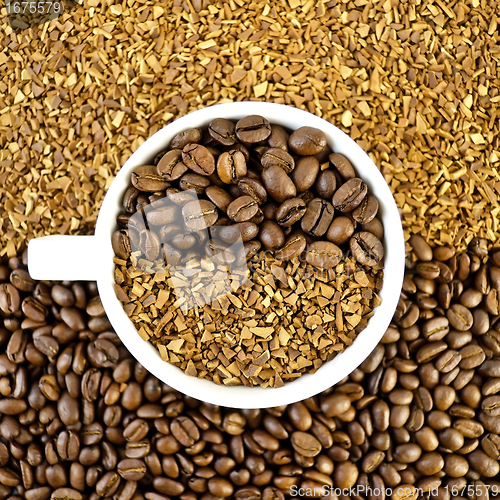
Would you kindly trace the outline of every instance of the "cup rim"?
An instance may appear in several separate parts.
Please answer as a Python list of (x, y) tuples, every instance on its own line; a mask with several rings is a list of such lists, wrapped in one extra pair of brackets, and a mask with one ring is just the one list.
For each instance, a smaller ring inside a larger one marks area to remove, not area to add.
[[(263, 408), (283, 405), (306, 399), (323, 391), (345, 378), (365, 360), (380, 341), (391, 321), (398, 302), (404, 276), (405, 254), (404, 236), (399, 211), (389, 187), (381, 173), (370, 158), (355, 141), (331, 123), (306, 111), (286, 105), (257, 101), (240, 101), (209, 106), (192, 112), (168, 124), (150, 137), (133, 153), (116, 175), (103, 201), (96, 223), (95, 234), (99, 241), (103, 263), (103, 274), (96, 280), (100, 296), (111, 324), (125, 346), (137, 360), (154, 375), (172, 388), (199, 400), (218, 405), (236, 408)], [(327, 136), (329, 145), (332, 150), (346, 155), (379, 201), (379, 208), (384, 228), (385, 263), (383, 284), (380, 294), (383, 302), (375, 310), (367, 326), (350, 346), (331, 361), (325, 363), (313, 374), (306, 374), (280, 388), (270, 388), (235, 386), (219, 386), (212, 382), (187, 375), (179, 368), (161, 359), (157, 350), (139, 336), (134, 325), (125, 312), (113, 289), (114, 269), (111, 235), (116, 228), (116, 217), (121, 207), (121, 197), (129, 185), (130, 171), (137, 166), (150, 163), (156, 154), (167, 147), (171, 139), (178, 133), (189, 128), (206, 126), (212, 119), (219, 117), (238, 119), (249, 115), (262, 115), (272, 123), (295, 129), (302, 125), (321, 128)]]

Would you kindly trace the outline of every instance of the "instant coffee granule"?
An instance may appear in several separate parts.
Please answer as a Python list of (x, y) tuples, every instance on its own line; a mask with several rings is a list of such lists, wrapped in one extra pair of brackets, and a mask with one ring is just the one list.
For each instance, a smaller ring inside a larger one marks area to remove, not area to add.
[(488, 250), (485, 240), (474, 240), (466, 253), (451, 247), (432, 248), (419, 237), (411, 241), (417, 259), (407, 270), (400, 305), (392, 323), (371, 356), (347, 378), (322, 393), (298, 403), (269, 409), (238, 410), (206, 404), (181, 394), (156, 379), (131, 357), (107, 322), (95, 283), (33, 282), (26, 271), (26, 253), (0, 264), (0, 395), (0, 499), (29, 500), (114, 498), (120, 500), (211, 500), (218, 498), (281, 500), (294, 494), (302, 498), (317, 497), (341, 499), (331, 488), (356, 488), (356, 500), (385, 498), (375, 491), (392, 491), (391, 499), (438, 498), (495, 498), (499, 489), (500, 427), (498, 411), (500, 343), (496, 297), (500, 250)]
[[(330, 361), (352, 343), (364, 328), (381, 300), (377, 294), (382, 284), (383, 271), (370, 268), (366, 273), (351, 256), (328, 272), (318, 274), (318, 270), (298, 261), (285, 263), (263, 253), (256, 256), (257, 265), (239, 279), (250, 281), (243, 288), (233, 279), (234, 292), (230, 289), (215, 300), (202, 295), (203, 291), (217, 286), (216, 273), (212, 268), (195, 281), (186, 278), (184, 266), (169, 266), (166, 273), (149, 274), (122, 266), (118, 268), (123, 276), (134, 276), (118, 288), (118, 297), (125, 302), (124, 308), (143, 339), (148, 340), (157, 348), (163, 360), (178, 366), (189, 375), (212, 380), (217, 384), (271, 387), (280, 387), (306, 373), (313, 373), (325, 362)], [(221, 266), (221, 286), (226, 287), (227, 273), (225, 266)]]
[(498, 4), (493, 0), (461, 0), (456, 2), (322, 1), (301, 0), (245, 2), (241, 0), (224, 2), (176, 0), (162, 4), (129, 0), (125, 5), (109, 1), (86, 0), (51, 23), (14, 34), (4, 13), (0, 33), (0, 201), (0, 238), (2, 255), (14, 256), (25, 240), (45, 234), (91, 232), (105, 191), (119, 168), (145, 139), (171, 120), (194, 109), (221, 102), (252, 99), (283, 103), (309, 110), (342, 128), (369, 153), (386, 177), (400, 207), (407, 237), (418, 232), (429, 241), (458, 246), (462, 251), (474, 235), (495, 242), (497, 234), (500, 148), (498, 135), (499, 59)]

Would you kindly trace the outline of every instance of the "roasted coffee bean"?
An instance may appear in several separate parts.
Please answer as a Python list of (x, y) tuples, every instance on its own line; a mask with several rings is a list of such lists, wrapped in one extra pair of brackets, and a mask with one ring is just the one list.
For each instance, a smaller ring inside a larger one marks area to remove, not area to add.
[(366, 224), (374, 219), (378, 212), (378, 201), (375, 196), (371, 195), (367, 195), (356, 209), (353, 210), (352, 215), (355, 221), (361, 224)]
[(378, 238), (371, 233), (363, 231), (355, 234), (350, 241), (350, 248), (354, 257), (361, 265), (374, 266), (380, 263), (384, 257), (384, 249), (382, 244)]
[[(210, 183), (209, 179), (205, 176), (195, 173), (186, 173), (179, 179), (179, 188), (183, 191), (194, 190), (198, 194), (203, 194)], [(192, 201), (196, 200), (196, 198), (192, 192), (186, 193), (174, 193), (173, 191), (167, 192), (168, 198), (173, 202), (183, 206)]]
[(178, 216), (180, 211), (178, 206), (174, 204), (168, 204), (170, 205), (161, 206), (152, 210), (147, 211), (146, 217), (149, 224), (155, 226), (161, 226), (175, 222)]
[[(182, 161), (182, 149), (172, 149), (162, 156), (156, 166), (158, 175), (166, 181), (171, 182), (181, 177), (189, 168)], [(126, 210), (131, 213), (130, 210)]]
[(301, 220), (301, 227), (303, 231), (313, 236), (320, 237), (326, 233), (332, 221), (334, 214), (333, 206), (326, 200), (319, 198), (315, 198), (308, 204), (307, 209)]
[(282, 149), (286, 151), (288, 150), (288, 139), (289, 135), (282, 127), (278, 125), (272, 124), (271, 127), (271, 133), (267, 139), (268, 143), (271, 148), (278, 148)]
[(297, 233), (293, 233), (286, 239), (284, 245), (275, 252), (275, 257), (279, 260), (289, 260), (299, 256), (305, 250), (307, 243), (305, 237), (301, 234)]
[(279, 203), (283, 203), (287, 199), (296, 197), (296, 188), (293, 182), (283, 169), (273, 164), (262, 173), (262, 180), (268, 193), (273, 199)]
[[(290, 176), (296, 187), (298, 193), (302, 193), (312, 188), (316, 184), (316, 189), (318, 192), (318, 184), (316, 181), (320, 168), (318, 160), (313, 155), (299, 158), (293, 171)], [(328, 175), (323, 177), (321, 183), (318, 179), (319, 185), (319, 191), (330, 191), (329, 187), (333, 184), (333, 191), (335, 188), (335, 178), (332, 180), (328, 179)], [(330, 198), (330, 196), (321, 196), (324, 198)]]
[(336, 266), (341, 260), (343, 256), (341, 249), (333, 243), (325, 241), (316, 241), (311, 244), (308, 249), (306, 255), (306, 261), (315, 267), (323, 269), (328, 269)]
[(278, 208), (275, 215), (276, 221), (279, 225), (287, 227), (292, 225), (301, 219), (306, 212), (306, 206), (304, 202), (299, 198), (292, 198), (283, 202)]
[(339, 216), (334, 218), (326, 234), (326, 238), (333, 243), (340, 245), (344, 244), (350, 239), (354, 232), (355, 228), (353, 222), (347, 217), (343, 216)]
[(4, 313), (8, 314), (12, 314), (19, 310), (21, 300), (18, 289), (9, 283), (2, 283), (0, 286), (0, 308)]
[(206, 200), (200, 200), (187, 203), (182, 209), (182, 214), (184, 218), (184, 221), (187, 227), (194, 230), (201, 230), (214, 224), (218, 217), (216, 208), (214, 204)]
[(257, 236), (259, 231), (259, 226), (251, 222), (243, 222), (230, 226), (222, 227), (219, 232), (219, 236), (221, 240), (227, 243), (234, 244), (241, 238), (242, 241), (245, 242), (249, 241)]
[(320, 172), (317, 177), (315, 184), (315, 190), (317, 195), (322, 198), (327, 199), (331, 199), (336, 191), (337, 183), (337, 178), (333, 170), (328, 169)]
[(320, 442), (312, 435), (308, 433), (300, 431), (297, 431), (291, 434), (291, 443), (294, 449), (300, 454), (306, 457), (314, 457), (320, 453), (322, 448)]
[(241, 119), (236, 123), (235, 130), (237, 138), (244, 143), (257, 143), (265, 140), (271, 135), (271, 126), (265, 118), (256, 115), (252, 115)]
[(146, 475), (147, 471), (146, 465), (143, 460), (135, 459), (124, 459), (117, 464), (117, 471), (120, 476), (124, 479), (130, 481), (139, 481)]
[(329, 155), (329, 160), (330, 162), (345, 180), (349, 180), (357, 176), (352, 165), (348, 159), (344, 155), (337, 153), (333, 153)]
[(380, 220), (379, 219), (375, 217), (373, 220), (365, 224), (361, 224), (361, 230), (369, 232), (373, 234), (380, 240), (382, 240), (384, 236), (384, 231), (383, 226)]
[(304, 126), (297, 129), (291, 134), (288, 140), (288, 145), (293, 152), (300, 155), (305, 156), (318, 154), (324, 149), (327, 144), (327, 140), (324, 132), (316, 128)]
[(247, 173), (247, 166), (245, 158), (242, 152), (236, 150), (229, 152), (225, 152), (220, 155), (217, 161), (217, 173), (224, 184), (237, 184), (239, 179), (243, 178)]
[(352, 211), (360, 205), (367, 193), (367, 187), (363, 180), (358, 178), (354, 178), (349, 180), (344, 184), (339, 187), (333, 196), (332, 203), (335, 208), (344, 213)]
[(471, 313), (467, 308), (462, 305), (458, 304), (453, 304), (447, 311), (447, 317), (450, 323), (456, 330), (463, 331), (469, 330), (472, 326), (473, 322), (473, 317)]
[(28, 272), (23, 269), (19, 268), (13, 270), (10, 274), (9, 278), (12, 285), (22, 292), (32, 292), (35, 287), (35, 282), (30, 276)]
[[(284, 150), (280, 148), (268, 148), (265, 152), (261, 157), (260, 161), (264, 169), (268, 168), (271, 166), (277, 166), (281, 168), (288, 174), (294, 170), (295, 166), (295, 162), (293, 157), (289, 153)], [(319, 169), (319, 162), (318, 167)]]
[(199, 144), (192, 143), (184, 146), (182, 150), (182, 160), (185, 165), (199, 175), (207, 176), (212, 174), (215, 170), (215, 160), (214, 156), (206, 147)]
[(210, 135), (216, 142), (225, 146), (232, 146), (236, 141), (235, 129), (235, 125), (232, 121), (222, 118), (216, 118), (209, 123), (208, 128), (208, 132)]
[[(113, 233), (112, 240), (112, 245), (114, 253), (121, 259), (127, 260), (132, 250), (131, 248), (130, 241), (128, 235), (128, 230), (122, 229)], [(1, 289), (0, 290), (1, 295)], [(1, 296), (0, 294), (0, 300)]]
[(154, 193), (165, 190), (170, 184), (166, 181), (158, 174), (156, 166), (152, 165), (145, 165), (143, 166), (139, 166), (134, 168), (131, 174), (131, 183), (137, 190)]
[(257, 214), (258, 210), (258, 204), (252, 197), (248, 196), (242, 196), (237, 198), (228, 206), (227, 213), (231, 220), (239, 223), (244, 222), (249, 220)]
[(260, 205), (264, 204), (267, 200), (267, 193), (265, 188), (262, 183), (258, 180), (248, 176), (240, 179), (237, 184), (238, 190), (241, 196), (250, 196)]
[(211, 202), (218, 208), (222, 211), (227, 212), (228, 205), (234, 200), (225, 190), (220, 187), (211, 185), (205, 189), (205, 193)]
[(194, 128), (192, 129), (188, 129), (179, 133), (171, 140), (170, 145), (170, 149), (181, 149), (188, 144), (193, 143), (197, 143), (201, 141), (202, 137), (202, 130), (198, 128)]
[(266, 220), (261, 223), (259, 230), (259, 239), (264, 247), (265, 249), (273, 251), (277, 250), (283, 247), (285, 243), (285, 237), (283, 232), (280, 226), (275, 222), (270, 220)]

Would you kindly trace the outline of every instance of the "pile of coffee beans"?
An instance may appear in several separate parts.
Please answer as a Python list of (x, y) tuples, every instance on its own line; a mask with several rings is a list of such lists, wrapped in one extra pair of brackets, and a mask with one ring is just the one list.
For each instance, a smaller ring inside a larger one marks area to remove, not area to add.
[[(117, 217), (119, 229), (113, 234), (112, 244), (116, 255), (116, 293), (143, 339), (151, 341), (162, 357), (191, 375), (212, 380), (217, 384), (280, 387), (307, 372), (313, 372), (348, 346), (366, 325), (380, 299), (377, 294), (382, 285), (384, 248), (382, 244), (383, 226), (377, 217), (378, 203), (346, 157), (330, 150), (324, 132), (316, 128), (302, 127), (290, 133), (260, 116), (248, 116), (236, 122), (221, 118), (213, 119), (206, 129), (188, 129), (176, 135), (167, 149), (158, 154), (152, 164), (133, 168), (130, 185), (123, 198), (124, 212)], [(307, 316), (313, 317), (311, 327), (302, 328)]]
[(456, 254), (452, 247), (431, 248), (424, 240), (414, 236), (410, 242), (415, 259), (409, 258), (404, 290), (394, 321), (373, 354), (346, 379), (321, 394), (292, 405), (260, 410), (238, 410), (205, 404), (181, 394), (156, 379), (128, 353), (110, 327), (97, 294), (95, 283), (35, 282), (27, 274), (24, 255), (0, 264), (0, 500), (97, 500), (104, 497), (119, 500), (214, 500), (218, 498), (277, 500), (292, 494), (306, 499), (308, 493), (328, 499), (374, 499), (414, 500), (427, 497), (426, 491), (436, 493), (428, 498), (447, 499), (461, 497), (471, 500), (492, 498), (499, 492), (500, 428), (499, 402), (500, 380), (500, 337), (496, 296), (500, 251), (487, 251), (483, 240), (473, 240), (468, 253)]
[[(307, 262), (318, 268), (334, 268), (341, 260), (347, 248), (361, 265), (376, 266), (383, 262), (382, 227), (377, 215), (378, 203), (346, 157), (330, 151), (324, 131), (310, 127), (302, 127), (289, 134), (282, 127), (270, 124), (265, 118), (253, 115), (235, 122), (222, 118), (214, 119), (206, 129), (189, 129), (174, 136), (168, 149), (158, 154), (151, 165), (137, 166), (131, 174), (131, 186), (125, 193), (123, 204), (126, 213), (118, 217), (119, 230), (113, 235), (113, 246), (117, 256), (126, 260), (134, 250), (151, 265), (158, 258), (172, 265), (183, 264), (204, 254), (213, 258), (215, 249), (225, 249), (224, 261), (231, 265), (235, 260), (245, 263), (263, 247), (281, 260), (290, 260), (304, 253)], [(239, 255), (231, 255), (230, 245), (239, 237), (243, 244)], [(220, 228), (209, 233), (206, 229), (214, 226)]]

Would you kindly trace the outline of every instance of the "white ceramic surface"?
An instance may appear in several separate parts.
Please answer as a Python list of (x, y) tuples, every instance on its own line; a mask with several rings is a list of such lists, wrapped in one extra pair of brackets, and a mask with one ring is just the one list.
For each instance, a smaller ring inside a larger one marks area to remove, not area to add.
[[(164, 127), (137, 149), (118, 173), (103, 201), (96, 224), (95, 236), (50, 236), (31, 240), (28, 249), (28, 268), (33, 279), (62, 280), (96, 280), (100, 296), (110, 322), (124, 344), (136, 359), (160, 380), (189, 396), (211, 403), (234, 408), (262, 408), (288, 404), (310, 397), (328, 388), (348, 375), (365, 360), (379, 342), (388, 327), (398, 302), (404, 273), (404, 238), (398, 209), (388, 186), (380, 172), (365, 152), (343, 132), (328, 122), (303, 110), (278, 104), (259, 102), (237, 102), (207, 107), (189, 114)], [(263, 115), (271, 122), (294, 130), (304, 125), (323, 129), (333, 151), (346, 155), (380, 202), (379, 214), (385, 229), (385, 253), (384, 284), (380, 294), (383, 301), (351, 347), (330, 362), (326, 363), (314, 374), (307, 374), (279, 389), (218, 386), (212, 382), (188, 376), (178, 368), (162, 360), (154, 347), (141, 339), (116, 297), (113, 288), (113, 252), (110, 238), (116, 227), (116, 216), (120, 213), (122, 196), (129, 184), (130, 174), (134, 167), (151, 163), (154, 156), (167, 146), (177, 133), (189, 128), (207, 126), (212, 119), (220, 117), (236, 120), (251, 114)]]

